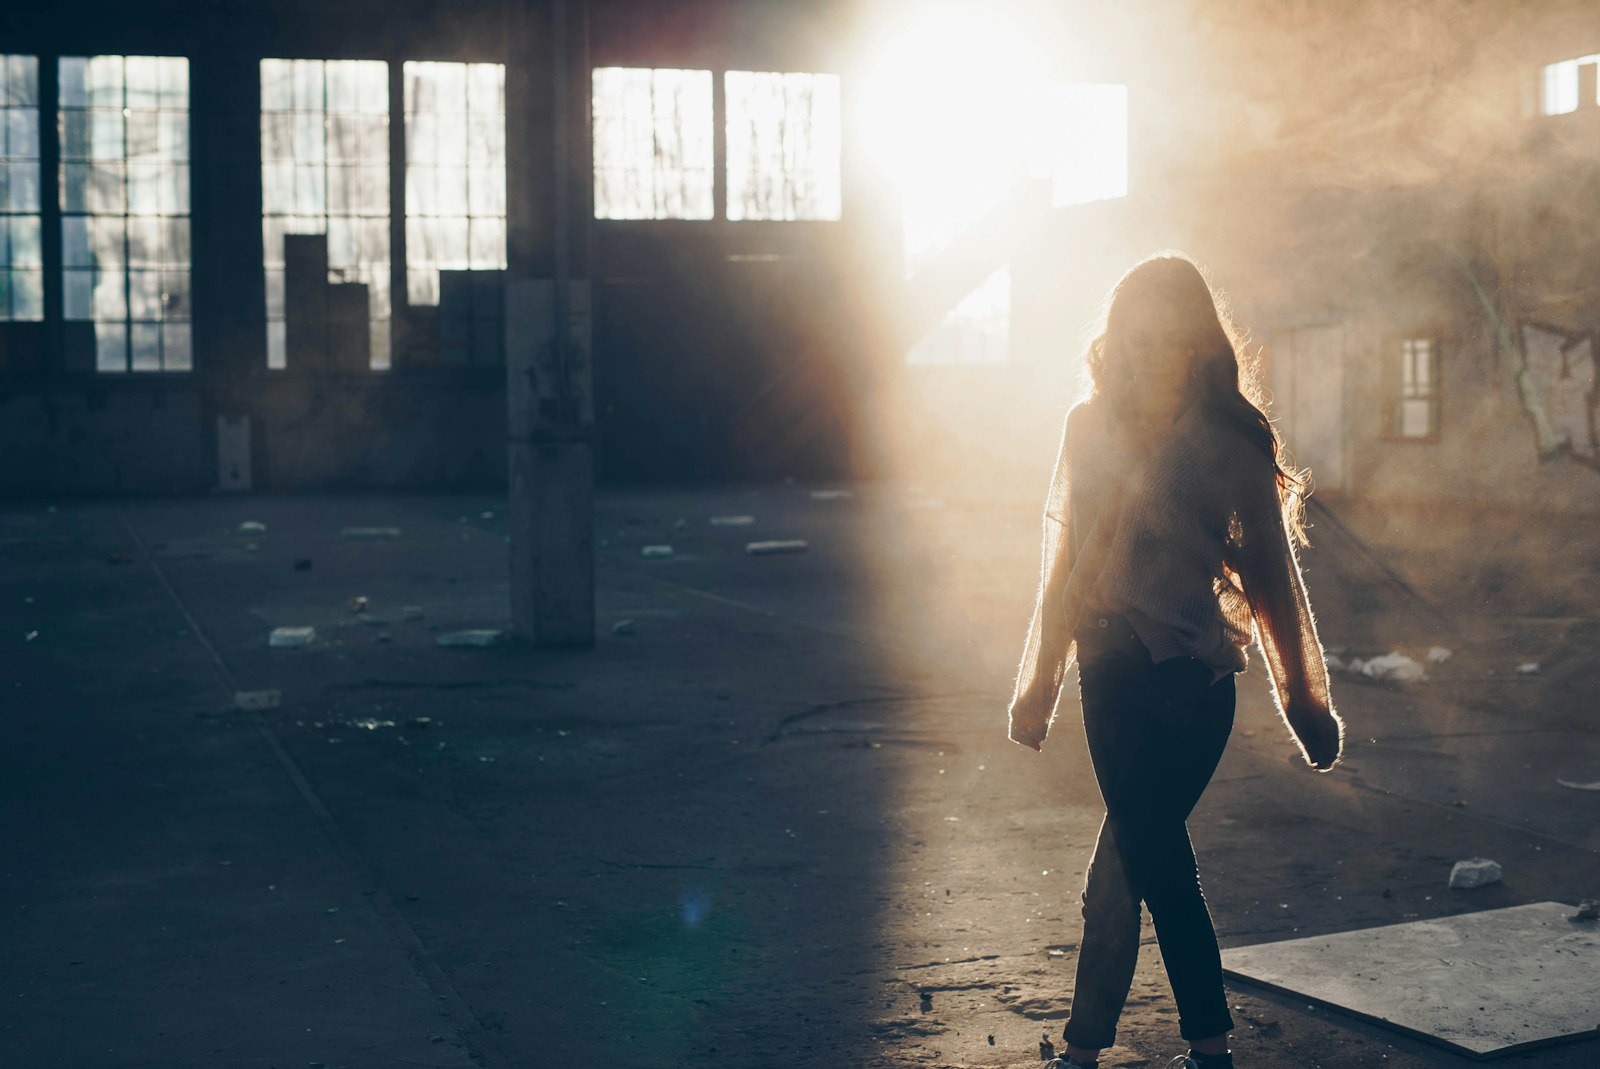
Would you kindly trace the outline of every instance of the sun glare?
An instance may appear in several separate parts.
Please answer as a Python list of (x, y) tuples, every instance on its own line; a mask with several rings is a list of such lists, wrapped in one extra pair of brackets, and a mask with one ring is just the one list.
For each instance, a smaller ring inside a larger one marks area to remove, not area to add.
[[(867, 78), (862, 100), (865, 140), (873, 165), (894, 186), (900, 202), (906, 274), (912, 276), (1026, 181), (1047, 181), (1054, 207), (1127, 195), (1127, 95), (1125, 86), (1072, 83), (1054, 73), (1023, 25), (1012, 25), (979, 10), (945, 10), (898, 30), (887, 40)], [(985, 308), (957, 307), (955, 314), (1004, 328), (1008, 310), (994, 304), (1009, 301), (1009, 283), (1004, 269), (971, 296)], [(986, 342), (984, 362), (991, 362), (1004, 337)], [(913, 352), (916, 363), (930, 359)]]

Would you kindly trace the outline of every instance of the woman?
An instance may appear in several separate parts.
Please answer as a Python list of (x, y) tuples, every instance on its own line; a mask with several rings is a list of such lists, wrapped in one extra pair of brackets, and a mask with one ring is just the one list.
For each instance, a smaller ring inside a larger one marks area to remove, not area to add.
[(1248, 365), (1241, 365), (1228, 321), (1195, 264), (1177, 255), (1161, 255), (1134, 266), (1112, 290), (1104, 331), (1090, 346), (1091, 398), (1070, 411), (1045, 511), (1042, 580), (1009, 712), (1012, 740), (1040, 749), (1068, 669), (1077, 658), (1086, 738), (1106, 811), (1083, 893), (1084, 927), (1064, 1053), (1049, 1069), (1095, 1069), (1099, 1050), (1109, 1047), (1135, 971), (1143, 903), (1148, 903), (1190, 1051), (1174, 1060), (1173, 1069), (1229, 1069), (1231, 1028), (1216, 937), (1202, 894), (1185, 821), (1220, 761), (1234, 716), (1234, 674), (1245, 669), (1252, 631), (1271, 674), (1277, 706), (1309, 765), (1326, 772), (1340, 758), (1343, 724), (1331, 706), (1327, 670), (1293, 549), (1302, 533), (1304, 478), (1283, 464), (1276, 430), (1253, 400), (1257, 388)]

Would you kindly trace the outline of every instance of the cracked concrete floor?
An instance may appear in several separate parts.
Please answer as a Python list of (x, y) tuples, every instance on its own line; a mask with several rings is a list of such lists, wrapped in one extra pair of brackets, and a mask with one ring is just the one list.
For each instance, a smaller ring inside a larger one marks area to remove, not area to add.
[[(1040, 756), (1005, 741), (1003, 705), (1036, 574), (1033, 507), (871, 484), (830, 500), (793, 485), (603, 494), (599, 506), (600, 646), (587, 653), (438, 648), (438, 632), (504, 624), (504, 503), (477, 496), (339, 496), (10, 506), (0, 512), (0, 650), (5, 662), (0, 948), (10, 964), (0, 1031), (8, 1066), (1029, 1066), (1066, 1015), (1078, 933), (1077, 896), (1101, 811), (1070, 706)], [(1562, 789), (1555, 779), (1600, 779), (1592, 717), (1594, 617), (1536, 620), (1418, 611), (1363, 554), (1333, 538), (1305, 558), (1326, 641), (1359, 652), (1444, 644), (1458, 652), (1425, 683), (1399, 689), (1340, 677), (1335, 695), (1351, 726), (1347, 764), (1325, 777), (1301, 767), (1270, 708), (1259, 668), (1244, 676), (1233, 744), (1191, 824), (1219, 934), (1226, 946), (1548, 899), (1572, 902), (1600, 891), (1599, 796)], [(1239, 1065), (1445, 1067), (1457, 1056), (1281, 995), (1235, 985)], [(1148, 937), (1111, 1067), (1163, 1065), (1181, 1046), (1154, 939)], [(1469, 893), (1445, 888), (1450, 862), (1473, 854), (1501, 860), (1505, 882)], [(1507, 1058), (1509, 1063), (1578, 1069), (1600, 1056), (1595, 1040)], [(282, 704), (261, 714), (231, 711), (231, 692), (272, 687)], [(745, 540), (808, 538), (807, 554), (749, 558)], [(316, 625), (312, 648), (268, 649), (270, 627)], [(343, 526), (400, 526), (398, 540), (349, 541)], [(712, 527), (721, 514), (753, 514), (753, 527)], [(642, 560), (641, 545), (672, 543), (671, 559)]]

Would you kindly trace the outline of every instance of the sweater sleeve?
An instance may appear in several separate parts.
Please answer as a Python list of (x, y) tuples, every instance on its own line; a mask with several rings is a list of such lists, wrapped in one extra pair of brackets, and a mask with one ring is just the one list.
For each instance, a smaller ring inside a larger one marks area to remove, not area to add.
[(1262, 658), (1271, 674), (1276, 704), (1308, 764), (1324, 772), (1336, 765), (1342, 751), (1343, 723), (1333, 708), (1328, 670), (1296, 555), (1290, 540), (1272, 470), (1251, 466), (1252, 476), (1240, 500), (1237, 516), (1235, 562), (1252, 614), (1255, 633)]
[(1064, 679), (1074, 659), (1075, 649), (1066, 616), (1066, 591), (1073, 564), (1068, 528), (1070, 465), (1075, 409), (1068, 414), (1045, 505), (1042, 526), (1042, 553), (1040, 581), (1009, 708), (1009, 738), (1038, 750), (1047, 734)]

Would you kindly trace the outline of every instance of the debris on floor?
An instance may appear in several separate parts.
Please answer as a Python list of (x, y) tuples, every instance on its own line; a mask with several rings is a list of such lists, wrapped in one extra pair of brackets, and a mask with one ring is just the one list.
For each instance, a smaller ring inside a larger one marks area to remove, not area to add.
[(641, 547), (640, 556), (645, 559), (663, 559), (672, 557), (674, 551), (671, 545), (658, 544), (656, 545), (648, 545)]
[(1426, 679), (1425, 669), (1421, 663), (1397, 651), (1392, 652), (1366, 659), (1354, 658), (1339, 664), (1344, 670), (1378, 680), (1394, 682), (1414, 682)]
[(308, 646), (314, 643), (316, 639), (316, 629), (310, 625), (301, 627), (279, 627), (272, 630), (269, 636), (269, 648), (296, 648)]
[(1533, 661), (1526, 661), (1518, 664), (1517, 671), (1520, 674), (1537, 674), (1540, 670), (1540, 666), (1539, 662)]
[(1503, 875), (1501, 866), (1495, 861), (1484, 858), (1471, 858), (1457, 862), (1453, 865), (1449, 878), (1448, 887), (1458, 889), (1471, 889), (1499, 882)]
[(369, 604), (369, 600), (367, 596), (356, 596), (349, 599), (347, 606), (350, 612), (358, 614), (367, 612)]
[(479, 518), (482, 520), (491, 520), (495, 518), (496, 514), (493, 510), (485, 510), (480, 513)]
[(236, 709), (245, 712), (267, 711), (278, 708), (281, 702), (281, 691), (277, 689), (263, 689), (261, 690), (237, 691), (234, 695), (233, 702)]
[(625, 619), (616, 622), (612, 628), (613, 635), (620, 636), (631, 636), (636, 634), (635, 622), (631, 619)]
[(398, 539), (403, 535), (399, 527), (379, 527), (353, 526), (341, 528), (340, 537), (347, 539), (365, 539), (369, 540)]
[(756, 519), (753, 515), (740, 514), (738, 515), (724, 515), (712, 516), (709, 521), (712, 526), (719, 527), (743, 527), (755, 525)]
[(1576, 913), (1569, 917), (1570, 921), (1600, 920), (1600, 899), (1582, 899)]
[(1426, 658), (1429, 664), (1442, 664), (1449, 660), (1453, 655), (1453, 651), (1448, 648), (1440, 646), (1433, 646), (1427, 651)]
[(1600, 780), (1585, 782), (1570, 781), (1562, 778), (1557, 779), (1558, 784), (1564, 787), (1577, 790), (1590, 791), (1600, 791)]
[(489, 647), (504, 644), (507, 638), (506, 632), (499, 629), (469, 629), (441, 634), (437, 638), (437, 645), (444, 647)]
[(806, 540), (771, 540), (747, 543), (745, 548), (748, 555), (769, 555), (806, 552), (809, 548)]
[(242, 521), (237, 528), (238, 533), (250, 535), (262, 535), (266, 533), (266, 525), (261, 521)]

